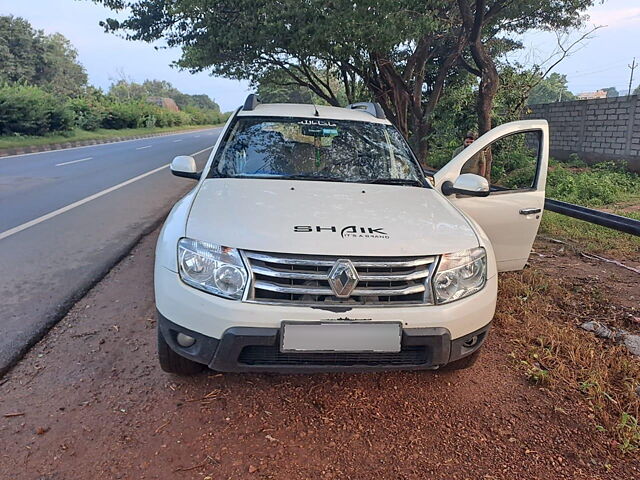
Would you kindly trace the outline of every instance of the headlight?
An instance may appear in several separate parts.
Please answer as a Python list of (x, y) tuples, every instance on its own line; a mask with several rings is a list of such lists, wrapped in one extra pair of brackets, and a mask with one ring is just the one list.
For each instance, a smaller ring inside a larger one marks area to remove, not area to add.
[(483, 247), (476, 248), (443, 255), (433, 281), (436, 303), (440, 304), (449, 302), (466, 297), (482, 289), (486, 282), (486, 253)]
[(183, 237), (178, 244), (178, 262), (180, 278), (186, 283), (201, 290), (230, 299), (241, 299), (249, 276), (237, 249), (225, 247), (206, 242), (199, 241)]

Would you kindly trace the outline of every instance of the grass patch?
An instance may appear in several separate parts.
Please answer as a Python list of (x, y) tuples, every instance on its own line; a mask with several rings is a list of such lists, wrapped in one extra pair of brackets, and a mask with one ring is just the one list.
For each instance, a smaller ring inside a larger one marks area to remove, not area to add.
[(554, 161), (550, 161), (546, 191), (546, 197), (588, 207), (601, 207), (619, 203), (640, 201), (640, 177), (636, 174), (625, 170), (623, 166), (610, 162), (605, 162), (595, 165), (590, 168), (569, 168)]
[[(552, 212), (546, 211), (544, 212), (540, 229), (540, 233), (551, 237), (567, 239), (576, 243), (586, 252), (594, 253), (606, 256), (611, 256), (623, 258), (638, 258), (640, 254), (640, 237), (635, 236)], [(626, 212), (614, 209), (611, 212), (640, 220), (640, 212)]]
[(610, 437), (624, 453), (635, 451), (640, 448), (640, 429), (638, 422), (640, 411), (640, 398), (636, 393), (640, 380), (640, 362), (629, 354), (624, 347), (602, 340), (577, 328), (578, 324), (588, 320), (614, 318), (618, 313), (615, 306), (605, 298), (598, 297), (595, 290), (576, 292), (551, 279), (541, 270), (531, 268), (521, 272), (505, 274), (501, 279), (495, 325), (510, 338), (513, 349), (512, 356), (525, 377), (534, 384), (562, 394), (572, 394), (579, 393), (587, 404), (587, 416), (593, 423), (595, 429)]
[[(570, 163), (562, 165), (551, 158), (546, 191), (546, 197), (617, 214), (640, 220), (640, 178), (637, 174), (626, 171), (625, 166), (611, 162), (606, 162), (587, 167), (583, 164)], [(614, 230), (552, 212), (544, 212), (540, 232), (547, 235), (572, 241), (586, 251), (598, 254), (637, 258), (640, 253), (640, 238)]]
[(159, 127), (146, 128), (124, 129), (99, 129), (91, 131), (76, 129), (69, 131), (64, 134), (60, 134), (41, 136), (30, 136), (16, 135), (0, 136), (0, 149), (47, 145), (87, 140), (108, 139), (118, 137), (126, 137), (158, 133), (208, 128), (214, 127), (219, 125), (193, 125), (189, 126)]

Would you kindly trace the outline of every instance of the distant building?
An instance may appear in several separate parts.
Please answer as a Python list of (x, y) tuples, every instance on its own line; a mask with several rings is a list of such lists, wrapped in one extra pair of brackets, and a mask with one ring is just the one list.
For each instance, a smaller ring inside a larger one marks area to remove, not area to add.
[(178, 112), (179, 108), (175, 102), (172, 98), (162, 97), (148, 97), (147, 102), (155, 104), (161, 107), (174, 112)]
[(597, 90), (599, 91), (591, 92), (585, 92), (577, 94), (576, 97), (579, 100), (587, 100), (596, 99), (607, 98), (607, 91), (603, 90)]

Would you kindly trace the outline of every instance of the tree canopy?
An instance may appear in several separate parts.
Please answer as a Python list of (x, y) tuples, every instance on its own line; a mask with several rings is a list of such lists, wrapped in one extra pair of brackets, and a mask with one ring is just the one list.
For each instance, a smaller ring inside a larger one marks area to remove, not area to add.
[(540, 104), (574, 100), (576, 98), (574, 94), (567, 89), (567, 79), (566, 75), (556, 73), (552, 73), (547, 77), (543, 79), (529, 92), (528, 104)]
[(76, 96), (83, 92), (87, 84), (88, 78), (84, 69), (77, 59), (77, 52), (68, 40), (62, 34), (45, 35), (43, 31), (33, 29), (29, 22), (19, 17), (7, 16), (0, 16), (0, 68), (0, 82), (20, 82), (39, 86), (52, 93), (67, 96)]
[(177, 65), (192, 71), (205, 71), (231, 78), (258, 81), (280, 70), (293, 83), (306, 88), (331, 105), (343, 103), (334, 87), (338, 82), (344, 92), (344, 101), (350, 103), (360, 96), (363, 86), (369, 98), (380, 102), (387, 115), (410, 141), (420, 156), (424, 157), (435, 110), (448, 84), (463, 71), (476, 76), (479, 81), (476, 109), (481, 133), (491, 127), (491, 109), (500, 84), (496, 59), (505, 52), (520, 45), (508, 39), (508, 35), (532, 29), (552, 29), (576, 26), (582, 21), (581, 12), (596, 0), (456, 0), (368, 0), (355, 2), (351, 0), (216, 0), (94, 0), (116, 10), (126, 10), (126, 20), (107, 19), (103, 24), (108, 31), (121, 31), (131, 40), (155, 41), (163, 38), (167, 45), (182, 48), (182, 55)]
[(619, 92), (616, 87), (610, 87), (606, 88), (599, 89), (607, 92), (607, 96), (608, 98), (613, 97), (617, 97), (620, 95)]
[(195, 107), (206, 110), (212, 110), (219, 113), (220, 109), (219, 105), (206, 94), (189, 95), (182, 92), (176, 88), (168, 81), (154, 80), (146, 80), (141, 84), (125, 79), (121, 79), (111, 85), (109, 89), (108, 94), (120, 101), (145, 99), (151, 96), (172, 98), (181, 110), (191, 107)]

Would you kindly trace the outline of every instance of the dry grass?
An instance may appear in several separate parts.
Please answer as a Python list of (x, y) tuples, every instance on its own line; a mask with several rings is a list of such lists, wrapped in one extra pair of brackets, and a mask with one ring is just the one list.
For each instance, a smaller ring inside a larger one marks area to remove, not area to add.
[(544, 385), (551, 390), (578, 393), (584, 398), (595, 429), (607, 433), (623, 452), (630, 452), (640, 448), (640, 428), (638, 424), (640, 409), (640, 398), (636, 392), (640, 379), (640, 362), (629, 354), (624, 347), (598, 338), (578, 328), (579, 324), (588, 320), (619, 319), (621, 311), (596, 292), (600, 289), (573, 291), (534, 267), (521, 272), (506, 274), (501, 279), (498, 310), (495, 319), (496, 326), (512, 339), (513, 351), (512, 356), (530, 381)]
[[(583, 251), (621, 259), (625, 258), (636, 259), (640, 256), (640, 237), (635, 236), (583, 221), (545, 210), (540, 229), (540, 233), (556, 238), (562, 238), (578, 245)], [(626, 216), (640, 220), (640, 212), (613, 208), (612, 213)], [(634, 207), (638, 206), (637, 202)]]

